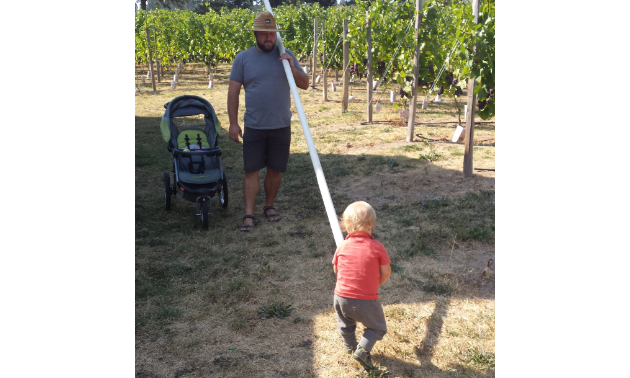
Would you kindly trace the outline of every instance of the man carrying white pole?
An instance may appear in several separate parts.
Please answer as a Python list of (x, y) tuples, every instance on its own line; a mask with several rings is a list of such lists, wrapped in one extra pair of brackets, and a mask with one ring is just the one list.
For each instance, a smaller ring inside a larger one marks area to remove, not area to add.
[[(309, 153), (313, 164), (317, 179), (333, 234), (337, 247), (343, 240), (343, 235), (334, 208), (317, 153), (310, 131), (296, 85), (297, 82), (301, 88), (305, 89), (308, 87), (308, 80), (306, 83), (306, 88), (303, 87), (302, 76), (303, 72), (299, 73), (294, 78), (294, 68), (297, 61), (294, 57), (290, 60), (288, 59), (279, 33), (276, 31), (276, 38), (282, 63), (300, 120), (306, 141), (309, 149)], [(268, 0), (264, 0), (266, 8), (273, 17), (272, 11)], [(228, 105), (228, 113), (230, 108)]]
[[(272, 13), (264, 12), (256, 16), (253, 29), (256, 39), (256, 45), (238, 54), (233, 63), (230, 75), (227, 106), (230, 124), (229, 131), (229, 138), (238, 143), (239, 137), (243, 138), (243, 155), (245, 175), (243, 182), (245, 213), (240, 230), (244, 232), (250, 232), (258, 221), (254, 213), (255, 200), (259, 190), (259, 171), (266, 166), (267, 170), (264, 180), (265, 202), (262, 213), (269, 221), (278, 222), (282, 217), (273, 207), (281, 182), (281, 173), (286, 171), (288, 161), (291, 137), (290, 85), (284, 78), (282, 61), (286, 61), (300, 88), (307, 89), (309, 82), (308, 76), (303, 72), (293, 53), (289, 51), (280, 53), (276, 43), (277, 27)], [(245, 101), (246, 111), (244, 117), (245, 134), (238, 123), (239, 96), (241, 87), (245, 88)]]

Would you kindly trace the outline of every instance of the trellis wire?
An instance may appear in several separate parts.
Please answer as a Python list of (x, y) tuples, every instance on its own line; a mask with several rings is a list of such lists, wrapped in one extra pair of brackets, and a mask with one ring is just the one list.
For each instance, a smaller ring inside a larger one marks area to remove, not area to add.
[[(332, 54), (330, 55), (334, 55), (335, 52), (343, 38), (343, 36), (339, 36), (339, 38), (337, 44), (334, 49)], [(328, 71), (328, 67), (329, 68), (331, 63), (329, 63), (326, 67), (324, 72)]]
[[(401, 42), (399, 42), (398, 46), (395, 52), (389, 62), (384, 73), (379, 81), (379, 86), (380, 88), (380, 83), (382, 79), (382, 77), (387, 77), (387, 73), (388, 74), (394, 59), (397, 55), (400, 48), (402, 44), (402, 40)], [(377, 104), (380, 99), (384, 91), (389, 83), (389, 80), (387, 80), (385, 85), (386, 86), (381, 89), (381, 93), (377, 100)], [(412, 18), (410, 21), (408, 26), (403, 36), (406, 35), (410, 27), (413, 23), (414, 19)], [(367, 113), (367, 107), (359, 123), (360, 124), (362, 123), (363, 119)], [(372, 98), (369, 98), (370, 103), (372, 100)], [(373, 82), (368, 84), (373, 85)]]
[(454, 51), (458, 46), (460, 42), (456, 40), (455, 44), (448, 54), (442, 66), (438, 72), (438, 74), (426, 96), (425, 95), (425, 100), (428, 99), (428, 98), (433, 91), (439, 79), (444, 71), (447, 64), (450, 58), (450, 57)]
[[(443, 64), (438, 72), (438, 74), (431, 87), (424, 98), (426, 101), (433, 91), (442, 74), (443, 73), (451, 55), (458, 46), (460, 42), (457, 40), (453, 47), (449, 52)], [(376, 102), (378, 102), (383, 94), (384, 88), (383, 88), (379, 97)], [(363, 118), (367, 112), (367, 108), (362, 116), (361, 120), (359, 124), (362, 122)], [(415, 118), (417, 118), (423, 109), (418, 113)], [(385, 72), (387, 73), (389, 70), (389, 65)], [(390, 66), (392, 62), (390, 59)], [(416, 121), (414, 118), (414, 124)], [(396, 54), (393, 55), (396, 56)], [(399, 46), (400, 48), (400, 43)], [(398, 49), (396, 52), (397, 53)]]
[(308, 45), (310, 41), (311, 37), (312, 39), (312, 34), (310, 34), (308, 39), (300, 55), (301, 56), (305, 55), (305, 52), (308, 47)]
[[(335, 48), (332, 55), (334, 55), (335, 52), (343, 38), (343, 36), (340, 36), (336, 46), (335, 47)], [(329, 68), (331, 63), (329, 63), (328, 66), (326, 66), (322, 73), (324, 74), (324, 73), (328, 71), (328, 67)], [(311, 95), (313, 102), (315, 98), (315, 93), (313, 90), (312, 97)]]

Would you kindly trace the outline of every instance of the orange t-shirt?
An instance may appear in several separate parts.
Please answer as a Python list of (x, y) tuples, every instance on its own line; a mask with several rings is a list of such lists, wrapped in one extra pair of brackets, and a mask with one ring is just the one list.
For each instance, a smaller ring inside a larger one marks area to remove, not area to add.
[(331, 264), (337, 265), (337, 279), (334, 293), (345, 298), (352, 298), (368, 300), (374, 300), (378, 299), (379, 278), (380, 272), (380, 265), (386, 265), (391, 263), (387, 252), (382, 244), (374, 239), (369, 233), (363, 232), (353, 232), (347, 236), (345, 240), (340, 244), (335, 253)]

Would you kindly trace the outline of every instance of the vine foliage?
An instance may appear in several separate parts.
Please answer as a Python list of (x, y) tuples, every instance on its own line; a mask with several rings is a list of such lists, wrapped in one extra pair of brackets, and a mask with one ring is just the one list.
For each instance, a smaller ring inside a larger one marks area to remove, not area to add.
[[(325, 34), (318, 37), (318, 53), (325, 49), (325, 61), (318, 57), (322, 66), (343, 71), (342, 27), (344, 18), (349, 20), (350, 66), (354, 74), (364, 75), (367, 55), (366, 32), (367, 19), (371, 19), (374, 79), (397, 85), (401, 94), (410, 94), (413, 86), (415, 9), (415, 0), (390, 1), (386, 0), (356, 0), (356, 5), (323, 7), (316, 3), (301, 5), (284, 4), (273, 9), (279, 28), (287, 31), (282, 33), (283, 45), (301, 59), (309, 58), (312, 53), (314, 18), (325, 21)], [(474, 24), (471, 3), (465, 0), (423, 0), (419, 33), (420, 51), (418, 60), (420, 88), (426, 95), (431, 88), (447, 96), (459, 96), (469, 77), (474, 77), (480, 117), (486, 119), (493, 117), (495, 110), (495, 0), (480, 0), (479, 22)], [(255, 40), (252, 32), (244, 30), (252, 25), (255, 13), (248, 9), (228, 9), (224, 7), (217, 11), (210, 9), (205, 15), (183, 10), (163, 10), (137, 11), (135, 23), (135, 63), (147, 62), (148, 56), (145, 27), (151, 30), (153, 55), (165, 67), (182, 62), (203, 62), (210, 68), (221, 62), (231, 62), (237, 53), (254, 45)]]

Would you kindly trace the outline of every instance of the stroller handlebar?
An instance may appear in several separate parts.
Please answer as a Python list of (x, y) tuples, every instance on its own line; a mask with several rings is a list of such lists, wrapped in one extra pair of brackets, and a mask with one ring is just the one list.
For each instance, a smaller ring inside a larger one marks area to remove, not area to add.
[(214, 148), (198, 150), (184, 151), (177, 149), (173, 149), (173, 153), (175, 157), (175, 155), (188, 156), (220, 156), (222, 155), (221, 148), (217, 147)]

